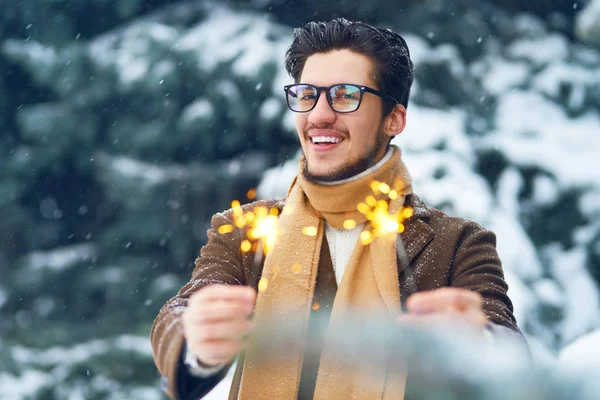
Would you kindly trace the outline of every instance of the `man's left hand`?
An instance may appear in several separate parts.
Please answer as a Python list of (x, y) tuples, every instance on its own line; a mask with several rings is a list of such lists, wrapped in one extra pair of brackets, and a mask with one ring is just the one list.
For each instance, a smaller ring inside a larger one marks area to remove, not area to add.
[(398, 322), (428, 327), (452, 324), (466, 325), (467, 327), (474, 328), (477, 333), (483, 333), (488, 321), (483, 309), (483, 300), (480, 294), (470, 290), (458, 288), (446, 287), (430, 291), (419, 292), (412, 295), (408, 298), (406, 305), (408, 312), (407, 314), (401, 314), (398, 318)]

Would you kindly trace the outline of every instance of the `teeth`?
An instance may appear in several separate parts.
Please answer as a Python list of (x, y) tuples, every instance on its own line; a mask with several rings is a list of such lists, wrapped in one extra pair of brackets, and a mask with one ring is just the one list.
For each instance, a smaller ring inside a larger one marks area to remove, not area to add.
[(338, 143), (342, 141), (342, 139), (334, 137), (313, 137), (311, 138), (313, 143)]

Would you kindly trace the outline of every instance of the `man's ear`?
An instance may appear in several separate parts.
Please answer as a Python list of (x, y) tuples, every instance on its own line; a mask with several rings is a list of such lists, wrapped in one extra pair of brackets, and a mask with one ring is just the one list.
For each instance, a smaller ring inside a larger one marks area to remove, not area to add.
[(388, 115), (385, 120), (384, 125), (385, 134), (391, 137), (395, 136), (399, 134), (405, 129), (406, 123), (406, 108), (401, 104), (397, 104)]

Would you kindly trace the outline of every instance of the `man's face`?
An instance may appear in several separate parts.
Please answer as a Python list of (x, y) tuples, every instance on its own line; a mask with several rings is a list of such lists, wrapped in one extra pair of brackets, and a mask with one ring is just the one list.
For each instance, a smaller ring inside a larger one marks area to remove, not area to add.
[[(296, 114), (296, 127), (307, 164), (305, 175), (309, 180), (330, 181), (343, 179), (356, 175), (375, 163), (384, 156), (389, 138), (382, 130), (382, 100), (377, 96), (370, 93), (364, 93), (359, 109), (350, 113), (338, 113), (332, 110), (323, 91), (314, 109), (309, 112)], [(307, 59), (300, 78), (300, 82), (322, 87), (328, 87), (335, 84), (344, 83), (363, 85), (378, 89), (373, 76), (374, 66), (367, 57), (349, 50), (335, 50), (325, 53), (316, 53)], [(313, 142), (314, 137), (325, 137), (334, 138), (340, 142), (318, 144)]]

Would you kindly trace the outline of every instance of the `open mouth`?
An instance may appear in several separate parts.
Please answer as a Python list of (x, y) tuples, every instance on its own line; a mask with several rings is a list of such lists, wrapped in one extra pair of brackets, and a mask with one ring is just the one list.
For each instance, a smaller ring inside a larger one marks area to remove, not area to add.
[(336, 146), (344, 140), (344, 139), (338, 137), (328, 136), (315, 136), (310, 138), (311, 142), (316, 150), (328, 150)]

